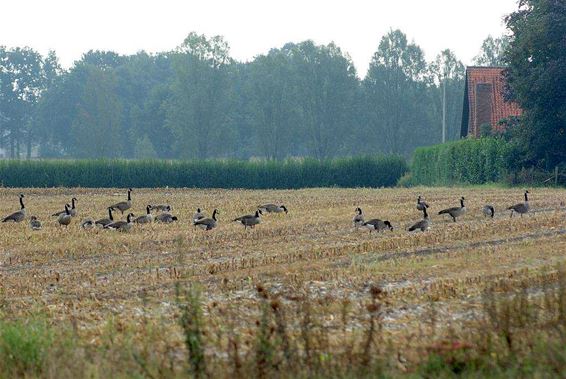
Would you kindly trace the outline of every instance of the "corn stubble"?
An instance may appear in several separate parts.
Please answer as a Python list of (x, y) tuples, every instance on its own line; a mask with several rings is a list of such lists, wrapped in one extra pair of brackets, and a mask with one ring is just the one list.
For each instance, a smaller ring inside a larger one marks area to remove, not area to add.
[[(482, 216), (481, 207), (488, 202), (501, 210), (521, 196), (521, 191), (509, 189), (313, 189), (293, 191), (201, 190), (136, 190), (132, 212), (141, 214), (148, 203), (170, 203), (180, 222), (167, 225), (135, 225), (129, 233), (79, 229), (80, 218), (103, 218), (107, 205), (124, 197), (121, 189), (0, 189), (0, 214), (7, 214), (17, 208), (17, 193), (26, 192), (28, 210), (43, 222), (43, 230), (33, 232), (25, 223), (0, 226), (0, 359), (0, 376), (74, 377), (142, 376), (147, 377), (372, 377), (411, 373), (424, 376), (446, 375), (473, 369), (486, 373), (504, 368), (546, 375), (563, 371), (566, 318), (566, 276), (563, 252), (566, 247), (566, 218), (559, 206), (565, 191), (544, 189), (533, 191), (530, 216), (510, 219), (507, 212), (491, 220)], [(434, 210), (448, 207), (463, 193), (469, 200), (469, 213), (456, 223), (434, 216), (431, 231), (409, 235), (404, 229), (421, 216), (415, 208), (416, 195), (424, 194)], [(265, 215), (255, 230), (244, 230), (230, 219), (254, 211), (256, 205), (269, 200), (288, 204), (289, 214)], [(357, 205), (368, 216), (391, 220), (394, 232), (372, 233), (352, 228), (351, 219)], [(191, 217), (196, 208), (221, 210), (217, 229), (207, 232), (191, 227)], [(66, 230), (48, 215), (60, 209), (70, 196), (77, 196), (79, 215)], [(25, 333), (29, 325), (42, 325), (37, 334)], [(36, 346), (38, 352), (32, 354), (21, 346)]]

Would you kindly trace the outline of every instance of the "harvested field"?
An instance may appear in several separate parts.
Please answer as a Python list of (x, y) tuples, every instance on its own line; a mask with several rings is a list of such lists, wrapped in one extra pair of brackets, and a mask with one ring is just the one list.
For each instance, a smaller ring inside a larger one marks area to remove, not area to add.
[[(301, 355), (309, 356), (308, 350), (334, 352), (342, 364), (347, 350), (364, 357), (364, 342), (374, 315), (379, 327), (379, 341), (374, 348), (395, 351), (394, 358), (384, 356), (388, 367), (398, 373), (414, 370), (434, 344), (458, 334), (460, 340), (466, 329), (486, 318), (486, 292), (504, 297), (519, 290), (535, 298), (543, 289), (560, 287), (560, 267), (565, 262), (566, 238), (565, 190), (531, 189), (530, 214), (512, 218), (503, 209), (522, 200), (521, 189), (456, 188), (415, 188), (411, 189), (318, 189), (279, 191), (226, 190), (133, 189), (133, 213), (143, 215), (147, 204), (168, 203), (180, 222), (168, 224), (135, 225), (129, 233), (100, 230), (81, 230), (78, 222), (85, 217), (105, 218), (107, 206), (125, 199), (125, 189), (0, 189), (0, 214), (6, 215), (19, 208), (17, 195), (23, 191), (29, 215), (36, 215), (43, 223), (43, 230), (33, 232), (26, 223), (0, 223), (0, 315), (8, 322), (41, 318), (53, 329), (70, 329), (88, 367), (99, 367), (93, 375), (103, 377), (118, 366), (122, 376), (183, 376), (187, 369), (200, 370), (187, 356), (196, 356), (184, 342), (189, 329), (180, 322), (197, 287), (202, 308), (204, 359), (209, 364), (204, 371), (211, 375), (269, 374), (275, 365), (269, 358), (264, 372), (258, 365), (257, 344), (265, 320), (274, 336), (285, 326), (285, 338), (264, 336), (279, 353), (295, 343)], [(245, 230), (242, 225), (230, 221), (238, 216), (253, 213), (257, 205), (269, 202), (287, 205), (290, 214), (266, 214), (257, 228)], [(395, 230), (379, 233), (353, 229), (351, 221), (357, 206), (363, 207), (366, 218), (390, 220)], [(431, 207), (432, 227), (428, 232), (407, 233), (408, 226), (422, 217), (415, 207), (417, 194), (423, 194)], [(219, 227), (208, 232), (193, 228), (190, 219), (198, 206), (210, 214), (215, 207), (219, 209)], [(68, 228), (60, 227), (52, 215), (75, 195), (79, 214)], [(463, 194), (469, 212), (454, 224), (450, 218), (437, 215), (438, 210), (455, 205)], [(486, 202), (496, 206), (495, 219), (486, 218), (480, 210)], [(305, 316), (309, 330), (315, 330), (311, 348), (305, 345)], [(99, 351), (118, 351), (129, 355), (110, 358)], [(32, 371), (32, 376), (51, 376), (50, 371)], [(280, 318), (279, 309), (285, 310), (285, 322)], [(51, 357), (53, 368), (62, 363)], [(269, 303), (274, 312), (266, 317)], [(241, 368), (234, 363), (242, 356)]]

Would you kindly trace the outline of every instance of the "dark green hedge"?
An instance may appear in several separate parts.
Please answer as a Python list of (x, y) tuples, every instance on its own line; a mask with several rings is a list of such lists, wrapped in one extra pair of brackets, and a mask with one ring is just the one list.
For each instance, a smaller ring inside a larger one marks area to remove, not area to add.
[(466, 139), (428, 147), (417, 148), (414, 154), (411, 168), (413, 184), (432, 185), (473, 184), (480, 184), (503, 181), (508, 173), (509, 163), (512, 157), (513, 149), (509, 143), (500, 138), (485, 137), (478, 139)]
[(73, 187), (180, 187), (211, 188), (286, 189), (312, 187), (383, 187), (394, 186), (400, 177), (408, 171), (408, 166), (403, 158), (396, 156), (345, 158), (321, 161), (313, 159), (297, 159), (282, 161), (248, 161), (226, 160), (190, 161), (136, 160), (6, 160), (0, 161), (0, 185), (7, 187), (56, 187), (60, 186)]

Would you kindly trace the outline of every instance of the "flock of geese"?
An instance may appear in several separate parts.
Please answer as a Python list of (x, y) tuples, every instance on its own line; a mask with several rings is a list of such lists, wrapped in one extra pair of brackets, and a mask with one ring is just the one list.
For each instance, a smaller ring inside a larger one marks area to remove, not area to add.
[[(355, 215), (352, 221), (355, 228), (363, 227), (368, 228), (370, 232), (375, 231), (394, 230), (392, 225), (389, 220), (372, 219), (366, 222), (364, 216), (362, 209), (358, 207)], [(424, 232), (430, 228), (431, 222), (428, 212), (429, 204), (425, 202), (422, 196), (418, 196), (416, 209), (423, 212), (423, 218), (408, 228), (410, 232), (419, 230)], [(463, 216), (467, 211), (465, 204), (465, 197), (459, 198), (460, 206), (444, 209), (438, 212), (439, 215), (448, 214), (452, 219), (455, 223), (458, 217)], [(529, 192), (527, 189), (524, 194), (524, 202), (518, 203), (508, 207), (507, 210), (511, 210), (510, 217), (515, 213), (521, 215), (528, 213), (529, 209), (529, 205), (528, 196)], [(495, 215), (495, 209), (493, 205), (487, 204), (482, 208), (483, 215), (493, 218)]]
[[(116, 230), (126, 232), (130, 230), (134, 224), (148, 224), (153, 222), (168, 223), (178, 221), (178, 217), (171, 214), (172, 207), (167, 204), (146, 205), (146, 214), (136, 217), (133, 213), (128, 212), (125, 220), (114, 220), (114, 212), (120, 211), (122, 215), (131, 209), (133, 204), (131, 194), (133, 191), (130, 187), (127, 192), (127, 200), (116, 203), (107, 207), (108, 217), (95, 220), (90, 217), (82, 220), (80, 224), (81, 228), (85, 229), (100, 228), (111, 230)], [(236, 218), (232, 221), (241, 223), (245, 229), (254, 227), (261, 222), (261, 216), (265, 213), (288, 213), (288, 209), (284, 205), (267, 204), (258, 206), (254, 214), (246, 215)], [(207, 217), (200, 207), (197, 209), (192, 218), (193, 225), (204, 230), (211, 230), (217, 227), (219, 210), (214, 209), (211, 217)], [(51, 216), (56, 218), (59, 225), (67, 227), (78, 214), (76, 206), (77, 198), (73, 197), (70, 204), (65, 204), (64, 209), (53, 214)], [(20, 208), (19, 210), (3, 218), (1, 222), (13, 222), (18, 223), (26, 220), (27, 210), (24, 203), (24, 194), (19, 195)], [(29, 223), (31, 230), (38, 230), (42, 229), (42, 223), (36, 216), (32, 215)], [(151, 212), (156, 211), (155, 215)]]
[[(132, 208), (131, 187), (127, 192), (127, 200), (108, 206), (108, 217), (96, 220), (90, 217), (82, 220), (80, 226), (85, 229), (91, 229), (97, 227), (110, 230), (129, 231), (136, 224), (148, 224), (153, 222), (168, 223), (178, 221), (178, 217), (171, 214), (172, 207), (166, 204), (146, 205), (146, 214), (136, 217), (133, 213), (128, 212), (125, 220), (114, 220), (113, 212), (120, 211), (122, 215)], [(266, 204), (257, 207), (255, 213), (236, 218), (232, 221), (241, 223), (245, 229), (252, 228), (261, 223), (261, 216), (265, 213), (288, 213), (288, 209), (284, 205)], [(376, 231), (394, 230), (389, 220), (373, 219), (366, 221), (362, 210), (359, 206), (353, 219), (353, 224), (355, 228), (363, 227), (369, 229), (370, 233)], [(219, 210), (214, 209), (211, 217), (207, 217), (199, 207), (192, 218), (193, 225), (204, 230), (211, 230), (217, 227)], [(429, 206), (422, 197), (418, 195), (416, 209), (423, 212), (423, 218), (409, 227), (408, 231), (425, 231), (430, 228), (431, 222), (428, 212)], [(61, 226), (68, 226), (78, 214), (76, 206), (77, 198), (73, 197), (70, 204), (64, 204), (64, 210), (52, 214)], [(2, 222), (21, 222), (25, 220), (27, 212), (24, 202), (24, 194), (19, 194), (20, 209), (2, 219)], [(459, 198), (460, 206), (453, 207), (438, 211), (439, 215), (448, 214), (455, 223), (458, 218), (466, 213), (465, 198)], [(516, 213), (522, 215), (529, 211), (528, 190), (524, 194), (524, 202), (518, 203), (507, 208), (511, 213), (511, 218)], [(42, 226), (41, 221), (35, 216), (31, 216), (29, 224), (32, 230), (40, 230)], [(492, 205), (488, 204), (481, 209), (485, 215), (493, 218), (495, 214), (495, 209)]]

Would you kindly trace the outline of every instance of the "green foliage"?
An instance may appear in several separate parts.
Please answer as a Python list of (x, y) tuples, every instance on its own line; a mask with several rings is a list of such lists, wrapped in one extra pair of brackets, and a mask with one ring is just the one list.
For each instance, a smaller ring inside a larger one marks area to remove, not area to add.
[(510, 168), (509, 164), (513, 151), (512, 145), (500, 138), (469, 139), (428, 147), (423, 147), (416, 149), (413, 159), (411, 170), (414, 183), (429, 185), (476, 184), (480, 184), (503, 181)]
[(7, 187), (54, 187), (58, 186), (77, 187), (166, 187), (225, 188), (248, 188), (253, 189), (323, 187), (337, 186), (342, 187), (381, 187), (394, 186), (400, 177), (409, 170), (403, 158), (396, 156), (367, 156), (320, 161), (311, 158), (279, 161), (196, 160), (192, 161), (136, 160), (48, 160), (28, 161), (0, 160), (0, 184)]
[(525, 157), (530, 163), (549, 170), (566, 159), (566, 86), (566, 2), (554, 0), (524, 0), (519, 3), (519, 9), (506, 18), (507, 27), (512, 33), (511, 42), (505, 54), (505, 60), (508, 66), (506, 75), (512, 97), (522, 108), (524, 112), (520, 126), (516, 134), (519, 144), (525, 147)]
[(54, 341), (53, 335), (45, 322), (33, 320), (25, 323), (15, 322), (9, 323), (4, 321), (0, 322), (0, 372), (10, 376), (16, 376), (21, 377), (29, 375), (36, 376), (44, 369), (45, 362), (50, 348)]

